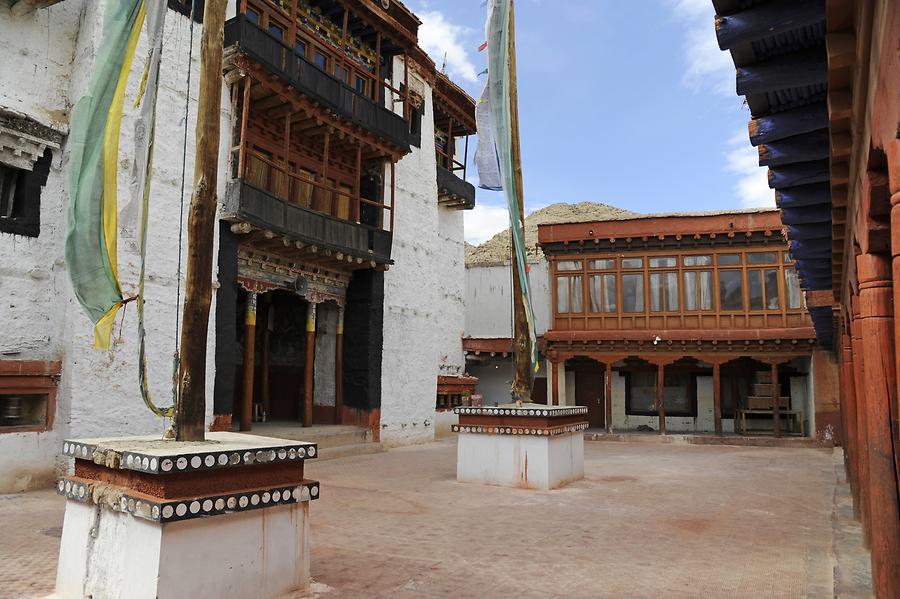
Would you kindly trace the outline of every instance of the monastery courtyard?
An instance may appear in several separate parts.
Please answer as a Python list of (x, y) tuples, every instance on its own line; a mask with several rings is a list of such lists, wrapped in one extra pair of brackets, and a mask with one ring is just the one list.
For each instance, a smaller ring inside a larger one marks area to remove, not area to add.
[[(840, 453), (825, 449), (704, 446), (650, 443), (585, 442), (585, 479), (559, 490), (547, 492), (459, 484), (455, 480), (455, 439), (374, 454), (309, 463), (310, 476), (323, 482), (323, 497), (311, 505), (311, 597), (327, 599), (366, 597), (568, 597), (870, 597), (868, 555), (861, 550), (859, 526), (851, 519), (848, 487), (840, 481)], [(49, 491), (0, 496), (0, 530), (16, 543), (0, 543), (0, 586), (2, 597), (37, 597), (52, 592), (64, 500)]]

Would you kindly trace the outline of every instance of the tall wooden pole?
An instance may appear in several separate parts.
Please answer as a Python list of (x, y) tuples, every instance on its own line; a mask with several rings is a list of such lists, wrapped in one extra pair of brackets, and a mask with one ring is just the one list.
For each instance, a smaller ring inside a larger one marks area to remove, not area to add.
[(613, 395), (612, 388), (613, 360), (608, 358), (605, 367), (605, 405), (606, 427), (607, 433), (613, 433), (613, 412), (612, 407)]
[(664, 390), (664, 364), (660, 361), (657, 365), (657, 376), (656, 399), (658, 416), (659, 434), (664, 436), (666, 433), (666, 417), (664, 399), (665, 401)]
[(774, 436), (781, 437), (780, 405), (780, 390), (778, 364), (774, 362), (771, 365), (772, 396), (773, 404), (773, 420)]
[(722, 418), (721, 395), (721, 364), (718, 362), (713, 362), (713, 392), (714, 414), (714, 430), (716, 436), (722, 436)]
[[(527, 317), (525, 300), (519, 277), (519, 271), (527, 272), (527, 265), (518, 263), (511, 229), (510, 238), (512, 252), (514, 331), (515, 350), (514, 354), (515, 370), (512, 392), (517, 401), (530, 402), (533, 382), (530, 357), (530, 334)], [(524, 236), (525, 223), (524, 200), (519, 129), (516, 58), (515, 31), (514, 0), (510, 0), (508, 43), (510, 100), (511, 153), (515, 190), (518, 199), (519, 217)]]
[(311, 427), (313, 423), (313, 405), (315, 356), (315, 352), (317, 305), (310, 301), (307, 308), (306, 336), (306, 348), (304, 376), (304, 401), (302, 413), (303, 427)]
[(222, 66), (224, 27), (227, 0), (207, 0), (205, 4), (200, 53), (200, 80), (196, 130), (196, 151), (194, 185), (188, 220), (188, 249), (182, 331), (180, 347), (179, 392), (174, 423), (177, 441), (201, 441), (205, 439), (205, 386), (207, 349), (206, 345), (212, 285), (212, 269), (214, 230), (217, 200), (216, 196), (220, 131), (220, 106), (223, 75)]
[(342, 424), (343, 396), (343, 346), (344, 320), (345, 308), (343, 305), (338, 307), (338, 319), (336, 331), (335, 360), (335, 424)]

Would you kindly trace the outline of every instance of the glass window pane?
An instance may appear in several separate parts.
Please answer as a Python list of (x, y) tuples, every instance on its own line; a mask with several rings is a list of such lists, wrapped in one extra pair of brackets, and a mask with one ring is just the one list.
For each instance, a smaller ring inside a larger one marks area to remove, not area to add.
[(798, 309), (802, 307), (802, 299), (798, 274), (794, 268), (784, 268), (785, 280), (785, 285), (787, 305), (788, 309)]
[(783, 259), (784, 263), (793, 263), (794, 261), (792, 256), (790, 252), (788, 250), (787, 252), (783, 252)]
[(571, 302), (571, 313), (583, 313), (583, 302), (582, 279), (582, 275), (570, 276), (571, 286), (571, 290), (570, 294)]
[(720, 254), (718, 257), (718, 264), (723, 265), (735, 265), (741, 263), (741, 258), (740, 254)]
[(672, 267), (676, 266), (676, 261), (675, 257), (650, 257), (649, 260), (649, 264), (651, 268), (662, 267)]
[(318, 51), (314, 52), (314, 63), (320, 68), (324, 70), (327, 68), (327, 58), (324, 53)]
[(713, 310), (713, 294), (712, 271), (700, 271), (699, 275), (700, 275), (699, 287), (700, 293), (700, 310)]
[(773, 268), (764, 270), (765, 293), (766, 309), (779, 309), (780, 307), (778, 284), (778, 270)]
[(575, 260), (571, 261), (557, 261), (557, 271), (576, 271), (582, 269), (582, 262), (579, 260)]
[(623, 258), (621, 262), (622, 268), (643, 268), (643, 258)]
[(272, 24), (274, 25), (270, 25), (268, 30), (270, 34), (277, 39), (281, 40), (283, 36), (283, 31), (279, 26)]
[(615, 259), (598, 259), (589, 261), (589, 269), (596, 270), (607, 270), (615, 268)]
[(656, 312), (662, 311), (663, 300), (662, 277), (662, 273), (655, 272), (650, 274), (649, 281), (649, 289), (650, 305), (651, 311)]
[(604, 274), (603, 279), (604, 286), (603, 293), (603, 308), (604, 312), (614, 312), (617, 310), (616, 293), (616, 276), (613, 274)]
[(665, 272), (666, 282), (666, 297), (667, 309), (670, 311), (677, 311), (679, 307), (678, 280), (677, 272)]
[(640, 312), (644, 311), (644, 287), (642, 274), (622, 274), (623, 294), (623, 311), (631, 313)]
[(708, 266), (712, 264), (712, 255), (690, 255), (688, 256), (683, 256), (683, 262), (684, 266)]
[(248, 21), (255, 24), (259, 23), (259, 14), (255, 11), (251, 9), (247, 9), (245, 15)]
[(589, 278), (589, 306), (590, 312), (595, 313), (600, 312), (601, 310), (602, 289), (601, 284), (602, 280), (600, 275), (591, 275)]
[(750, 270), (748, 273), (748, 284), (749, 306), (751, 310), (762, 310), (764, 307), (763, 296), (762, 271), (758, 270)]
[(683, 272), (684, 278), (685, 310), (690, 311), (698, 310), (698, 297), (697, 280), (699, 273), (691, 271), (691, 272)]
[(568, 277), (557, 277), (557, 312), (561, 314), (568, 313), (569, 309), (568, 290), (569, 289), (568, 282)]
[(760, 253), (748, 253), (747, 258), (748, 264), (773, 264), (777, 263), (777, 254), (774, 252), (764, 252)]
[(720, 305), (722, 310), (744, 310), (741, 270), (724, 270), (719, 272), (719, 285)]

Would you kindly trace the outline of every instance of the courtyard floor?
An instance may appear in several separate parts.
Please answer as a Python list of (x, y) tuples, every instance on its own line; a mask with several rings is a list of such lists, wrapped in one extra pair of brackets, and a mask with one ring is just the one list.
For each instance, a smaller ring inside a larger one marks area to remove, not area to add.
[[(454, 440), (420, 446), (395, 449), (385, 453), (308, 463), (309, 476), (322, 481), (322, 498), (311, 504), (311, 596), (321, 599), (443, 597), (588, 597), (871, 597), (867, 555), (859, 545), (859, 530), (850, 516), (846, 485), (840, 484), (839, 453), (821, 449), (706, 446), (608, 442), (585, 443), (586, 479), (550, 493), (456, 483)], [(63, 507), (63, 500), (48, 491), (0, 496), (0, 597), (36, 597), (52, 592)]]

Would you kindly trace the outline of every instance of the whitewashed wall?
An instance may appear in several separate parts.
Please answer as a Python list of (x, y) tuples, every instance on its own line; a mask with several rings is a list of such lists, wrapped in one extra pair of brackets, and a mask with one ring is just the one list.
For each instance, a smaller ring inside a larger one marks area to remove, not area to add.
[[(8, 303), (0, 313), (0, 351), (3, 359), (61, 359), (63, 363), (55, 427), (49, 434), (0, 435), (0, 491), (19, 490), (47, 482), (54, 474), (55, 460), (62, 436), (85, 437), (163, 432), (164, 424), (143, 406), (137, 384), (137, 350), (134, 305), (127, 307), (123, 329), (116, 325), (112, 350), (105, 352), (92, 349), (92, 326), (74, 298), (63, 258), (67, 206), (68, 150), (66, 138), (60, 151), (55, 153), (51, 172), (41, 197), (41, 233), (37, 239), (0, 235), (0, 253), (16, 258), (0, 264), (0, 292)], [(147, 270), (146, 303), (149, 369), (152, 394), (160, 405), (171, 404), (172, 358), (175, 338), (178, 229), (183, 130), (188, 127), (185, 206), (189, 203), (193, 166), (200, 27), (196, 26), (192, 66), (191, 115), (183, 122), (187, 76), (189, 19), (168, 11), (160, 85)], [(69, 1), (14, 19), (8, 12), (8, 3), (0, 3), (0, 51), (18, 58), (0, 68), (0, 104), (54, 127), (67, 130), (70, 109), (86, 90), (101, 35), (104, 3)], [(132, 105), (148, 47), (146, 36), (141, 36), (126, 93), (121, 139), (118, 189), (120, 208), (128, 201), (135, 111)], [(139, 263), (133, 232), (119, 230), (119, 274), (126, 296), (135, 293)], [(207, 363), (207, 414), (211, 416), (214, 369), (214, 334), (209, 328)], [(230, 125), (230, 109), (227, 92), (223, 92), (221, 122), (224, 132)], [(222, 148), (219, 173), (226, 173), (227, 150)], [(26, 477), (15, 473), (24, 467), (30, 472)], [(224, 192), (224, 179), (219, 179), (219, 194)]]
[[(465, 268), (465, 332), (466, 336), (480, 338), (508, 338), (512, 337), (511, 326), (511, 277), (509, 265), (478, 266), (474, 265)], [(543, 259), (530, 263), (529, 277), (535, 321), (536, 333), (542, 336), (549, 327), (551, 316), (549, 280), (549, 263)]]

